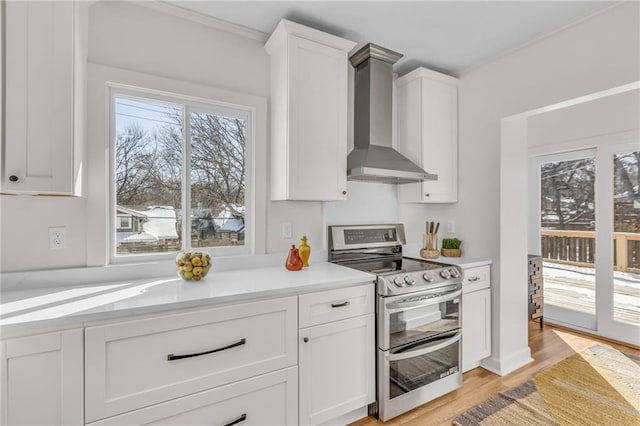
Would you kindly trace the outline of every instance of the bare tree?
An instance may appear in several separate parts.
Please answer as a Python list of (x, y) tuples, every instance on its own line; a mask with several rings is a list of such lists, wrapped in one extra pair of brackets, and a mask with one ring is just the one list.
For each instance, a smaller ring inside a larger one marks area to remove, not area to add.
[(137, 124), (133, 124), (126, 127), (124, 131), (117, 134), (116, 147), (116, 185), (117, 203), (123, 205), (140, 205), (148, 201), (149, 193), (149, 183), (154, 172), (154, 166), (157, 155), (156, 149), (147, 143), (148, 137), (145, 131)]
[(558, 229), (565, 229), (568, 224), (573, 224), (577, 222), (588, 223), (594, 220), (594, 195), (595, 163), (591, 158), (581, 160), (557, 162), (543, 164), (541, 168), (541, 203), (543, 216), (551, 214), (558, 218), (554, 221)]
[[(192, 196), (193, 200), (200, 200), (209, 205), (214, 204), (222, 205), (232, 210), (237, 206), (244, 206), (245, 182), (245, 148), (246, 136), (244, 120), (219, 116), (205, 113), (191, 113), (191, 162)], [(232, 212), (238, 216), (243, 216), (245, 212), (236, 210)]]

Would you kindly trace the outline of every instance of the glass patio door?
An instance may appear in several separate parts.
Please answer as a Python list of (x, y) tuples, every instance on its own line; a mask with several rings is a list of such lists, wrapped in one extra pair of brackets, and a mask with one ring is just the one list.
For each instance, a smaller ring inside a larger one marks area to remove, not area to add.
[(637, 142), (625, 146), (613, 147), (601, 150), (597, 158), (602, 165), (603, 183), (599, 186), (602, 197), (608, 199), (608, 207), (603, 216), (605, 230), (613, 237), (607, 242), (610, 256), (597, 266), (605, 270), (606, 280), (599, 290), (598, 296), (601, 300), (597, 307), (598, 313), (598, 330), (615, 339), (629, 342), (636, 345), (640, 344), (640, 172), (640, 150)]
[(640, 153), (637, 142), (614, 146), (601, 146), (597, 148), (535, 157), (530, 161), (530, 183), (531, 199), (530, 220), (532, 228), (529, 234), (540, 236), (530, 246), (543, 256), (544, 302), (544, 317), (549, 321), (638, 345), (640, 341), (640, 181), (639, 171)]
[(539, 194), (539, 206), (538, 210), (540, 246), (539, 254), (543, 256), (544, 304), (544, 315), (546, 319), (567, 325), (589, 330), (596, 330), (596, 209), (595, 190), (596, 168), (596, 152), (591, 150), (552, 155), (538, 158), (537, 167)]

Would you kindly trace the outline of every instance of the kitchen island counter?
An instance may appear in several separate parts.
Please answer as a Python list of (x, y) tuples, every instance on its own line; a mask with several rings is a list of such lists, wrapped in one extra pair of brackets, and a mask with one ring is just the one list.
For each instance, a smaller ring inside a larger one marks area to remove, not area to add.
[(103, 321), (166, 311), (301, 294), (305, 293), (352, 286), (374, 281), (375, 275), (325, 262), (318, 262), (300, 271), (288, 271), (282, 266), (216, 272), (212, 270), (202, 281), (184, 281), (176, 276), (169, 276), (130, 280), (120, 280), (88, 285), (65, 286), (58, 281), (40, 282), (38, 287), (7, 290), (3, 289), (0, 310), (0, 331), (3, 338), (15, 337), (23, 335), (81, 327)]

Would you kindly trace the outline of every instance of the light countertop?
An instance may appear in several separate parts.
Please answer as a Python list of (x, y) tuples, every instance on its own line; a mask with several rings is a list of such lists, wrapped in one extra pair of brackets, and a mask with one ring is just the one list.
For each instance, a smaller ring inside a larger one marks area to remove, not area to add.
[[(464, 256), (460, 257), (447, 257), (442, 256), (435, 258), (426, 260), (453, 265), (457, 265), (465, 269), (492, 264), (492, 261), (488, 259), (477, 258)], [(405, 257), (409, 257), (417, 259), (424, 259), (420, 257), (421, 245), (414, 244), (411, 244), (403, 246), (403, 254)]]
[(375, 275), (325, 262), (318, 262), (300, 271), (287, 271), (283, 266), (265, 267), (217, 272), (213, 270), (201, 281), (184, 281), (175, 276), (158, 277), (132, 280), (119, 280), (85, 286), (65, 286), (55, 281), (35, 288), (3, 291), (0, 307), (0, 329), (3, 338), (78, 327), (101, 321), (157, 312), (257, 299), (292, 295), (351, 286), (374, 281)]

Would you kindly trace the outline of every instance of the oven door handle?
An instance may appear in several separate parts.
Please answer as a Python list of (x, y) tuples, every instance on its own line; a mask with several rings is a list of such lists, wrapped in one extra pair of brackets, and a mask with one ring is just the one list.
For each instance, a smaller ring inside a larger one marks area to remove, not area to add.
[(442, 296), (433, 298), (415, 301), (407, 302), (392, 302), (385, 306), (385, 312), (389, 314), (405, 310), (408, 308), (414, 308), (433, 305), (441, 303), (441, 302), (451, 300), (461, 296), (462, 289), (447, 293)]
[(396, 361), (415, 357), (424, 355), (433, 352), (437, 351), (458, 341), (461, 339), (461, 333), (456, 333), (456, 335), (451, 338), (434, 345), (431, 345), (425, 348), (414, 351), (411, 351), (394, 354), (390, 354), (386, 356), (387, 361)]

